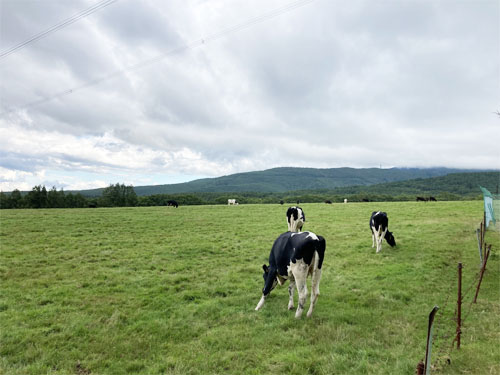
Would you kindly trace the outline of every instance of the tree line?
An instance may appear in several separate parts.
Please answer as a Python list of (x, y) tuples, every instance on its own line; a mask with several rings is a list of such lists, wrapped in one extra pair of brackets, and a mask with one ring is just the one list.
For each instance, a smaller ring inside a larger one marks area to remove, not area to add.
[[(180, 205), (212, 205), (227, 204), (227, 199), (235, 199), (241, 204), (277, 204), (282, 201), (286, 204), (309, 203), (320, 203), (324, 202), (341, 203), (346, 199), (350, 202), (415, 201), (416, 195), (408, 193), (404, 194), (387, 191), (383, 193), (376, 191), (371, 193), (367, 186), (361, 191), (354, 188), (343, 188), (341, 193), (337, 190), (309, 190), (280, 193), (249, 192), (243, 193), (217, 193), (213, 192), (172, 194), (156, 194), (144, 196), (138, 196), (132, 186), (117, 183), (111, 185), (103, 190), (100, 196), (85, 196), (80, 193), (64, 192), (53, 187), (48, 191), (45, 186), (40, 185), (33, 187), (31, 191), (23, 193), (16, 189), (10, 193), (0, 192), (0, 209), (30, 208), (74, 208), (97, 207), (124, 207), (147, 206), (166, 206), (169, 200), (174, 200)], [(438, 201), (482, 199), (482, 194), (467, 195), (445, 192), (433, 194)]]
[(54, 186), (49, 190), (44, 186), (40, 185), (33, 187), (31, 191), (23, 194), (17, 189), (8, 194), (0, 191), (0, 209), (31, 208), (73, 208), (96, 207), (113, 207), (136, 206), (138, 203), (138, 199), (133, 187), (117, 183), (104, 189), (100, 197), (87, 197), (79, 193), (67, 193), (62, 189), (58, 191)]

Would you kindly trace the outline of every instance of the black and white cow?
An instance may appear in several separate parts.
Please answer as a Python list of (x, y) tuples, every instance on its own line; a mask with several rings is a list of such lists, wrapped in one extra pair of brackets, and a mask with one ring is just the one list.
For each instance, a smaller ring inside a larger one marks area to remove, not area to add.
[(277, 284), (283, 285), (287, 279), (290, 279), (290, 284), (288, 288), (289, 296), (288, 310), (294, 309), (294, 290), (296, 285), (299, 294), (298, 306), (295, 317), (299, 319), (302, 315), (308, 292), (306, 280), (308, 275), (312, 275), (311, 296), (311, 301), (307, 316), (311, 316), (320, 293), (319, 288), (326, 244), (325, 239), (311, 232), (285, 232), (276, 239), (272, 247), (269, 258), (269, 266), (263, 265), (264, 272), (263, 276), (265, 281), (261, 299), (255, 309), (256, 311), (262, 308), (266, 299)]
[(396, 245), (395, 239), (392, 232), (388, 232), (388, 218), (386, 212), (374, 211), (371, 216), (370, 221), (370, 227), (372, 234), (372, 248), (375, 247), (375, 242), (377, 246), (377, 254), (382, 248), (382, 240), (385, 238), (389, 245), (392, 247)]
[(176, 208), (178, 208), (178, 203), (174, 200), (168, 200), (167, 202), (167, 206), (172, 206)]
[(288, 231), (293, 232), (299, 232), (301, 231), (305, 221), (306, 221), (304, 212), (301, 208), (297, 206), (292, 206), (294, 207), (289, 207), (286, 214), (287, 218), (288, 227)]

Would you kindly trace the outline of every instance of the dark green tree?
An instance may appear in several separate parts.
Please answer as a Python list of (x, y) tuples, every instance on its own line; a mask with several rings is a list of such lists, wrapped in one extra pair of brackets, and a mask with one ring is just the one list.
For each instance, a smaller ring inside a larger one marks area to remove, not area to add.
[(48, 191), (47, 196), (47, 204), (49, 208), (64, 208), (65, 206), (65, 201), (64, 192), (62, 189), (58, 192), (55, 187), (52, 187), (52, 189)]
[(138, 202), (137, 196), (132, 186), (127, 186), (118, 183), (114, 185), (112, 184), (108, 187), (104, 189), (102, 194), (101, 201), (101, 205), (106, 206), (113, 207), (136, 206)]
[(12, 206), (10, 196), (2, 192), (0, 192), (0, 209), (8, 209), (12, 208)]
[(45, 186), (38, 185), (38, 186), (33, 187), (31, 191), (27, 194), (27, 198), (28, 206), (31, 208), (43, 208), (47, 207), (47, 191), (45, 187)]
[(16, 189), (12, 191), (10, 195), (10, 199), (12, 208), (21, 208), (24, 206), (23, 201), (24, 201), (20, 191), (17, 189)]

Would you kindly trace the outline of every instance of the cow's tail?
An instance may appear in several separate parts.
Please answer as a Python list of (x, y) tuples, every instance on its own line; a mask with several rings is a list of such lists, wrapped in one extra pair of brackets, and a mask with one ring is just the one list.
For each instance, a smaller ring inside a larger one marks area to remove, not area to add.
[(318, 236), (319, 240), (318, 244), (315, 249), (315, 258), (313, 271), (312, 276), (312, 289), (314, 290), (311, 292), (317, 296), (320, 294), (319, 287), (321, 278), (322, 268), (323, 261), (326, 248), (326, 241), (322, 236)]

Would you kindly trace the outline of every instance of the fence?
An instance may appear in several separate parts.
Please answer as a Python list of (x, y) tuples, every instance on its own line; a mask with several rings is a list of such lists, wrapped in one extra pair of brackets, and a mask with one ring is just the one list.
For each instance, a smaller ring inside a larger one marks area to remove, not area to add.
[(480, 188), (483, 194), (484, 206), (484, 227), (486, 231), (486, 228), (494, 230), (498, 230), (500, 227), (500, 196), (498, 193), (498, 184), (496, 194), (492, 194), (490, 191), (485, 188), (480, 186)]
[[(447, 310), (455, 285), (451, 283), (446, 295), (446, 299), (442, 307), (435, 306), (429, 317), (429, 321), (425, 362), (421, 361), (417, 366), (416, 373), (419, 375), (429, 375), (431, 368), (438, 369), (443, 366), (451, 363), (451, 353), (455, 347), (459, 351), (461, 344), (462, 327), (470, 316), (473, 306), (477, 303), (477, 299), (485, 272), (492, 245), (485, 242), (486, 220), (484, 219), (478, 231), (478, 243), (480, 259), (480, 268), (475, 275), (472, 282), (464, 289), (462, 283), (462, 273), (464, 268), (462, 263), (458, 263), (457, 272), (457, 299), (453, 315)], [(432, 363), (430, 355), (433, 343), (433, 338), (437, 347), (435, 351), (435, 359)], [(470, 301), (463, 310), (464, 302), (470, 297)], [(453, 322), (455, 327), (450, 327), (450, 322)], [(473, 299), (471, 292), (475, 290)]]

